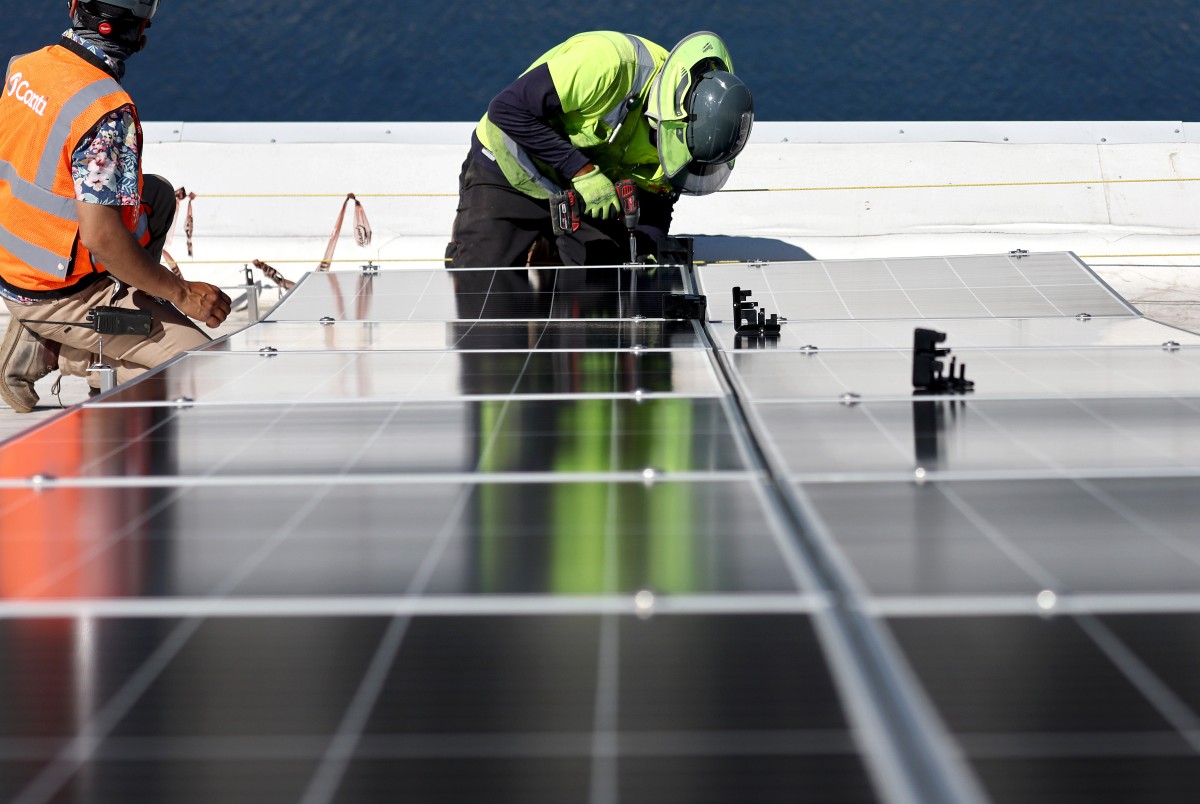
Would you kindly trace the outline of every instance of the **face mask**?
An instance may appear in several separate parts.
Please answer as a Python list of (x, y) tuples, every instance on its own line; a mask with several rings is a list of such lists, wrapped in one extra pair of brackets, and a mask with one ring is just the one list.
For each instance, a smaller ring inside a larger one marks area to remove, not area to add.
[[(146, 40), (143, 31), (143, 26), (138, 24), (130, 25), (121, 21), (112, 21), (114, 31), (106, 35), (99, 33), (84, 23), (84, 19), (89, 19), (90, 15), (86, 13), (79, 13), (73, 22), (72, 31), (82, 40), (100, 49), (107, 55), (122, 64), (121, 69), (123, 73), (123, 62), (133, 54), (144, 48)], [(99, 20), (89, 20), (95, 25)]]

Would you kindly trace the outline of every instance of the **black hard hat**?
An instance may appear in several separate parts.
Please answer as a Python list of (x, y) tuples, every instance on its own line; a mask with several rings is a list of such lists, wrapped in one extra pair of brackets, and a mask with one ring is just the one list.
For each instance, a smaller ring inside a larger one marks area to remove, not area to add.
[(81, 5), (92, 15), (98, 18), (112, 20), (131, 17), (136, 19), (149, 21), (154, 17), (160, 0), (69, 0), (69, 6), (73, 15)]
[(687, 145), (694, 161), (707, 164), (728, 163), (744, 149), (753, 121), (753, 101), (751, 93), (743, 81), (732, 73), (721, 70), (712, 70), (700, 75), (693, 88), (691, 100), (685, 102), (691, 118), (686, 130)]
[(74, 25), (81, 26), (100, 34), (108, 41), (128, 53), (137, 52), (145, 46), (144, 30), (148, 28), (157, 9), (159, 0), (70, 0), (70, 11)]

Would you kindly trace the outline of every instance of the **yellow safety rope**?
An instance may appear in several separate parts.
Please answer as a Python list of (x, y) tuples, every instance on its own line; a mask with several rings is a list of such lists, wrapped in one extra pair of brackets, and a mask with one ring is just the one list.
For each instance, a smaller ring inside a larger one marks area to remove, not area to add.
[[(1175, 183), (1198, 182), (1200, 177), (1174, 177), (1168, 178), (1101, 179), (1089, 180), (1044, 180), (1028, 181), (941, 183), (937, 184), (900, 184), (747, 188), (723, 189), (720, 193), (795, 192), (931, 189), (952, 189), (1051, 186), (1083, 186), (1119, 184)], [(196, 194), (196, 197), (231, 199), (299, 198), (343, 198), (345, 193), (214, 193), (205, 195)], [(356, 193), (358, 198), (418, 198), (457, 197), (457, 193)]]
[[(430, 262), (446, 262), (447, 258), (439, 256), (426, 258), (381, 258), (375, 257), (351, 259), (337, 259), (329, 260), (330, 264), (348, 264), (363, 265), (369, 262), (374, 264), (389, 263)], [(255, 260), (235, 259), (216, 260), (198, 259), (184, 264), (197, 265), (242, 265), (253, 264)], [(314, 259), (270, 259), (270, 264), (289, 264), (314, 263)]]
[(1200, 181), (1198, 177), (1119, 179), (1012, 181), (1004, 182), (977, 182), (925, 184), (877, 185), (822, 186), (766, 188), (726, 189), (719, 192), (728, 193), (765, 192), (801, 192), (924, 189), (950, 189), (1047, 186), (1085, 186), (1115, 184), (1165, 183)]
[[(257, 199), (280, 198), (344, 198), (346, 193), (292, 193), (227, 193), (197, 194), (197, 197), (228, 199)], [(356, 198), (388, 198), (411, 197), (416, 198), (439, 197), (457, 197), (457, 193), (355, 193)]]
[[(1112, 254), (1077, 254), (1082, 259), (1152, 258), (1200, 258), (1200, 252), (1194, 253), (1134, 253)], [(368, 261), (375, 264), (398, 263), (446, 263), (451, 260), (443, 256), (408, 258), (387, 258), (371, 257)], [(195, 260), (185, 264), (196, 265), (245, 265), (256, 261), (238, 260)], [(699, 266), (712, 265), (742, 264), (758, 261), (751, 259), (728, 259), (724, 260), (694, 260), (694, 264)], [(270, 264), (291, 264), (312, 263), (313, 259), (271, 259)], [(345, 264), (364, 265), (364, 258), (357, 259), (332, 259), (331, 264)], [(1182, 267), (1180, 266), (1140, 266), (1144, 267)]]

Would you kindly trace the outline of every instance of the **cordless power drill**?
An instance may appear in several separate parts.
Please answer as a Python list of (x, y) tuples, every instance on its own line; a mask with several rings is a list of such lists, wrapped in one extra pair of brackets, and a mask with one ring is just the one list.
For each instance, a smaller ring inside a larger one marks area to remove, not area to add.
[(630, 264), (638, 263), (635, 230), (640, 218), (640, 205), (637, 193), (637, 188), (634, 182), (628, 179), (623, 179), (614, 184), (620, 204), (626, 228), (629, 234), (630, 256)]
[[(553, 233), (557, 236), (574, 233), (579, 229), (584, 209), (582, 200), (575, 190), (569, 189), (551, 196), (549, 200)], [(632, 180), (624, 179), (614, 184), (626, 228), (629, 234), (630, 254), (630, 263), (638, 263), (635, 230), (640, 218), (640, 205), (635, 184)]]

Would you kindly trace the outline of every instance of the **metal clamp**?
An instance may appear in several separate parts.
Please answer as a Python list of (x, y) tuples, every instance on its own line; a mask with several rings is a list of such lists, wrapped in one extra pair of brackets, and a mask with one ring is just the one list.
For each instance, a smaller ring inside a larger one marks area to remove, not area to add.
[(261, 281), (255, 281), (253, 272), (249, 266), (244, 266), (245, 282), (244, 288), (247, 307), (247, 317), (250, 322), (259, 322), (259, 295), (262, 286)]
[(946, 340), (947, 334), (933, 330), (917, 328), (914, 335), (912, 378), (914, 393), (921, 394), (950, 393), (965, 393), (974, 390), (974, 382), (965, 378), (965, 363), (959, 365), (956, 373), (957, 358), (952, 357), (948, 370), (943, 374), (943, 365), (940, 359), (950, 354), (950, 349), (936, 346)]

